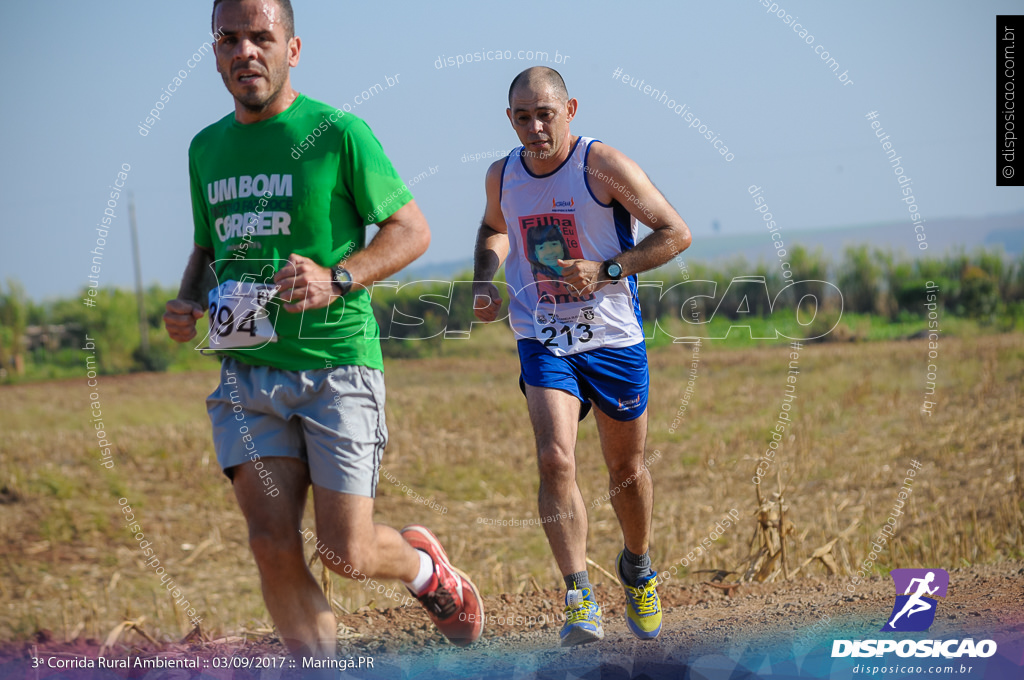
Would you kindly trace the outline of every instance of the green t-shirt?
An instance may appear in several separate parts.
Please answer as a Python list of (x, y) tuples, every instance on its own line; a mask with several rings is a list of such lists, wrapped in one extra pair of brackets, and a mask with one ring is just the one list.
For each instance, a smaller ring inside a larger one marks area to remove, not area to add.
[[(366, 224), (381, 222), (413, 198), (365, 121), (300, 94), (287, 110), (265, 121), (241, 125), (232, 113), (195, 135), (188, 152), (196, 245), (214, 250), (215, 269), (220, 285), (229, 280), (271, 283), (273, 275), (294, 252), (329, 268), (365, 246)], [(284, 311), (275, 297), (266, 308), (278, 340), (252, 349), (221, 350), (223, 354), (251, 364), (266, 365), (286, 370), (306, 370), (341, 365), (360, 365), (382, 369), (378, 327), (372, 313), (369, 294), (364, 288), (332, 302), (328, 308), (294, 313)]]

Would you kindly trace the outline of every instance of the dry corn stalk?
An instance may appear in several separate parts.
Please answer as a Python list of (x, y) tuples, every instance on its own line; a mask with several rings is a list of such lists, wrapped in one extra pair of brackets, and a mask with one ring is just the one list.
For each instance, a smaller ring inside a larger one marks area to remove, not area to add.
[(820, 559), (826, 568), (830, 576), (839, 574), (839, 568), (832, 554), (834, 548), (838, 541), (842, 539), (846, 539), (855, 529), (859, 523), (859, 518), (855, 518), (845, 530), (822, 546), (815, 550), (810, 557), (805, 560), (791, 575), (795, 575), (801, 571), (806, 566), (816, 559)]
[[(784, 491), (779, 478), (779, 491), (772, 493), (773, 498), (766, 500), (761, 495), (760, 485), (754, 485), (758, 504), (757, 522), (751, 540), (747, 567), (740, 581), (772, 581), (782, 572), (788, 579), (788, 569), (786, 563), (785, 537), (793, 532), (795, 528), (792, 522), (785, 517), (785, 512), (789, 509), (785, 506)], [(776, 567), (776, 562), (782, 558), (782, 568)]]
[[(330, 572), (325, 563), (321, 562), (321, 588), (328, 602), (333, 602), (333, 581), (332, 583)], [(315, 549), (309, 559), (308, 566), (311, 571), (320, 554)]]
[(101, 656), (110, 651), (124, 633), (129, 630), (133, 630), (143, 637), (149, 642), (155, 646), (159, 646), (159, 643), (141, 628), (141, 624), (145, 621), (145, 617), (143, 616), (134, 621), (130, 620), (123, 621), (115, 626), (109, 633), (100, 649), (99, 654)]

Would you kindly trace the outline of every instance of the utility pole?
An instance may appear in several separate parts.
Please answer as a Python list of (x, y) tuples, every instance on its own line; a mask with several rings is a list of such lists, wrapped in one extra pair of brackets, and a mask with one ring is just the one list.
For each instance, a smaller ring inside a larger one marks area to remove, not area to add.
[(130, 230), (132, 243), (134, 268), (140, 338), (140, 346), (143, 354), (149, 356), (148, 323), (146, 318), (139, 248), (139, 242), (137, 232), (135, 206), (133, 192), (129, 192), (129, 214)]

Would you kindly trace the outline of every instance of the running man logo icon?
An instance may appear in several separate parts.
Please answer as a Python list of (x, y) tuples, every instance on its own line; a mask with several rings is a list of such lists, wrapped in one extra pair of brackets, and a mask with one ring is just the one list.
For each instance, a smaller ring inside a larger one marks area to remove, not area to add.
[(896, 569), (890, 571), (897, 593), (893, 609), (889, 619), (880, 631), (900, 631), (907, 632), (927, 630), (933, 623), (937, 607), (936, 597), (946, 597), (949, 579), (948, 572), (942, 569)]

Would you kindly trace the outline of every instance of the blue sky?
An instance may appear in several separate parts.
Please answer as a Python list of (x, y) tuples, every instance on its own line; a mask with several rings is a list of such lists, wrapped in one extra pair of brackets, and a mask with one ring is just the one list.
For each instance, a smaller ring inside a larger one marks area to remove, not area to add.
[[(815, 39), (810, 46), (757, 0), (718, 2), (530, 2), (343, 3), (322, 0), (295, 2), (297, 34), (304, 40), (300, 65), (291, 73), (296, 90), (338, 107), (397, 73), (397, 83), (351, 109), (368, 122), (406, 180), (433, 166), (438, 171), (411, 188), (432, 226), (433, 242), (420, 264), (468, 258), (483, 209), (485, 160), (462, 162), (463, 155), (509, 149), (518, 143), (504, 113), (510, 79), (539, 60), (495, 60), (435, 68), (438, 58), (492, 50), (546, 51), (581, 106), (572, 132), (602, 139), (639, 162), (692, 228), (695, 243), (688, 256), (699, 260), (701, 240), (718, 220), (722, 234), (750, 233), (750, 239), (768, 239), (746, 189), (759, 185), (783, 231), (904, 221), (908, 248), (914, 247), (913, 230), (893, 175), (864, 114), (875, 110), (909, 174), (924, 218), (979, 216), (1024, 210), (1023, 189), (995, 187), (995, 14), (1013, 14), (1021, 5), (1011, 2), (779, 2)], [(35, 300), (71, 294), (84, 286), (108, 190), (123, 162), (130, 165), (128, 184), (137, 202), (144, 281), (176, 285), (193, 242), (186, 153), (192, 136), (233, 109), (210, 55), (202, 60), (172, 96), (147, 137), (137, 128), (176, 73), (209, 36), (210, 1), (167, 3), (16, 3), (4, 11), (13, 29), (0, 48), (8, 65), (8, 104), (0, 111), (6, 212), (2, 235), (7, 256), (0, 278), (18, 278)], [(122, 196), (104, 254), (100, 285), (133, 284), (126, 202)], [(729, 162), (667, 105), (611, 77), (616, 68), (661, 90), (699, 117), (735, 155)], [(854, 84), (844, 86), (814, 51), (819, 44)]]

